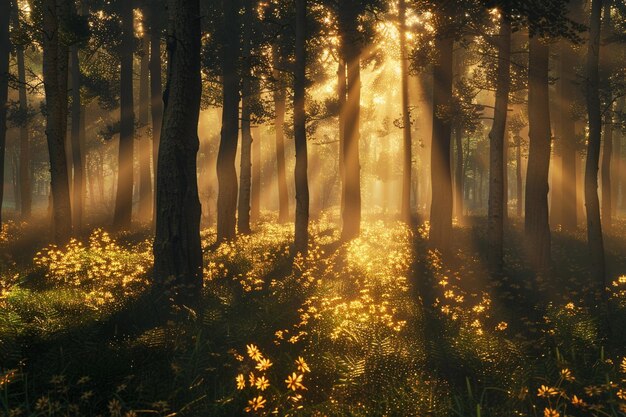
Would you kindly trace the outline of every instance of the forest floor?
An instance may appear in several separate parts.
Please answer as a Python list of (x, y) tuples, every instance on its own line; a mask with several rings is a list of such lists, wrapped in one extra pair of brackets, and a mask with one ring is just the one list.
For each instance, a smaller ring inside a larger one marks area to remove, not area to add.
[(9, 224), (0, 236), (0, 416), (231, 416), (251, 414), (338, 416), (626, 416), (626, 275), (626, 223), (617, 223), (606, 239), (608, 271), (612, 282), (609, 308), (604, 307), (589, 270), (584, 233), (553, 232), (553, 270), (539, 277), (524, 262), (521, 225), (511, 218), (505, 249), (506, 270), (502, 278), (491, 279), (486, 269), (485, 218), (468, 218), (464, 227), (455, 227), (453, 253), (445, 258), (427, 249), (427, 224), (412, 231), (397, 221), (372, 219), (364, 224), (361, 238), (342, 244), (334, 224), (324, 217), (311, 225), (312, 241), (307, 257), (291, 257), (292, 225), (258, 223), (253, 234), (214, 248), (215, 230), (202, 231), (205, 285), (201, 301), (195, 306), (179, 305), (166, 293), (150, 292), (151, 248), (148, 230), (112, 236), (100, 229), (62, 249), (47, 245), (47, 235), (34, 226)]

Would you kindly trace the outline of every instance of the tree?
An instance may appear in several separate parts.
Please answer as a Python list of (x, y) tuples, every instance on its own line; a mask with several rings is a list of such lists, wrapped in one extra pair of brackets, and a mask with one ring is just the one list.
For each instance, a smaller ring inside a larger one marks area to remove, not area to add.
[(51, 186), (53, 209), (53, 225), (55, 240), (58, 244), (64, 244), (69, 240), (72, 230), (72, 220), (65, 140), (67, 131), (68, 85), (68, 46), (63, 43), (60, 35), (62, 25), (67, 21), (71, 8), (70, 0), (44, 0), (42, 5), (43, 9), (43, 73), (46, 104), (46, 132), (50, 162)]
[(355, 0), (340, 1), (338, 11), (341, 55), (347, 66), (347, 97), (344, 109), (344, 141), (343, 146), (344, 188), (342, 219), (343, 223), (342, 236), (343, 240), (351, 240), (360, 234), (361, 211), (360, 166), (359, 155), (360, 122), (360, 104), (361, 88), (360, 79), (361, 37), (359, 33), (358, 22), (359, 10)]
[(401, 68), (402, 112), (403, 142), (403, 166), (402, 187), (401, 216), (404, 221), (411, 225), (411, 206), (410, 201), (412, 162), (412, 149), (411, 126), (408, 80), (408, 64), (406, 46), (406, 5), (405, 0), (399, 0), (398, 14), (399, 20), (400, 52)]
[[(31, 216), (32, 204), (30, 168), (30, 142), (28, 121), (28, 100), (26, 88), (26, 74), (24, 50), (25, 50), (25, 45), (19, 42), (14, 45), (15, 49), (17, 64), (18, 80), (19, 110), (23, 118), (19, 127), (19, 141), (20, 145), (19, 164), (19, 175), (21, 211), (21, 215), (23, 219), (27, 219)], [(20, 11), (16, 0), (13, 3), (13, 27), (16, 32), (21, 31)]]
[(202, 255), (199, 229), (201, 212), (197, 183), (196, 158), (199, 146), (199, 140), (197, 131), (202, 87), (200, 71), (200, 59), (201, 37), (199, 0), (169, 0), (170, 23), (167, 46), (169, 67), (164, 98), (164, 111), (162, 135), (160, 142), (157, 179), (156, 230), (154, 246), (154, 278), (157, 283), (164, 284), (173, 278), (176, 285), (186, 287), (192, 296), (197, 296), (202, 285)]
[(296, 198), (295, 233), (295, 251), (306, 254), (308, 246), (309, 204), (309, 194), (307, 168), (308, 166), (306, 128), (305, 99), (306, 73), (306, 0), (296, 0), (296, 27), (295, 50), (294, 97), (294, 126), (296, 157), (295, 176)]
[[(149, 6), (145, 9), (148, 14), (147, 20), (149, 21), (150, 29), (150, 58), (149, 62), (150, 84), (150, 107), (152, 127), (153, 178), (155, 178), (155, 190), (153, 194), (156, 198), (156, 182), (158, 163), (158, 153), (163, 113), (161, 63), (161, 25), (159, 3), (155, 0), (151, 0)], [(153, 209), (153, 217), (155, 223), (156, 221), (156, 209)]]
[(252, 66), (251, 62), (252, 58), (252, 47), (253, 25), (255, 2), (251, 0), (246, 0), (244, 8), (242, 58), (242, 101), (241, 134), (242, 138), (240, 168), (240, 181), (238, 207), (238, 232), (245, 234), (251, 233), (250, 222), (251, 191), (252, 183), (252, 139), (251, 128), (252, 106), (253, 93), (252, 88)]
[(279, 68), (281, 65), (281, 54), (279, 42), (275, 42), (272, 49), (273, 69), (273, 76), (277, 84), (273, 95), (275, 112), (274, 122), (276, 154), (278, 195), (279, 203), (279, 208), (278, 219), (279, 223), (283, 223), (287, 221), (289, 217), (289, 208), (287, 182), (286, 178), (285, 157), (284, 127), (285, 121), (286, 94), (283, 79), (280, 74)]
[[(147, 134), (144, 134), (139, 137), (138, 145), (139, 149), (139, 192), (138, 219), (141, 221), (147, 221), (151, 219), (152, 205), (153, 201), (152, 186), (152, 180), (150, 168), (150, 163), (152, 150), (150, 140)], [(144, 13), (142, 24), (144, 28), (141, 37), (139, 95), (138, 117), (139, 125), (147, 130), (149, 123), (150, 101), (150, 82), (149, 77), (150, 55), (150, 35), (146, 28), (148, 23)]]
[(497, 41), (498, 47), (498, 64), (496, 86), (496, 98), (492, 128), (489, 134), (490, 148), (489, 191), (488, 214), (489, 265), (492, 273), (498, 275), (502, 273), (503, 263), (503, 247), (505, 200), (504, 195), (504, 178), (505, 164), (503, 148), (505, 140), (510, 84), (511, 79), (510, 70), (511, 26), (508, 16), (503, 13), (500, 22), (500, 28)]
[(130, 228), (132, 216), (133, 184), (134, 120), (133, 83), (134, 28), (133, 24), (134, 18), (132, 1), (123, 1), (118, 3), (122, 27), (120, 51), (120, 126), (117, 186), (113, 224), (117, 230), (126, 230)]
[(601, 188), (602, 198), (601, 211), (602, 227), (606, 230), (612, 229), (612, 221), (614, 202), (615, 197), (612, 192), (611, 164), (613, 157), (613, 93), (609, 81), (609, 77), (611, 70), (611, 61), (609, 54), (608, 44), (610, 43), (610, 34), (612, 30), (611, 13), (611, 0), (603, 0), (604, 15), (602, 24), (604, 35), (599, 59), (602, 70), (600, 73), (600, 84), (605, 86), (604, 91), (605, 100), (608, 104), (603, 112), (604, 122), (604, 137), (602, 141), (601, 174)]
[(591, 7), (589, 39), (586, 66), (587, 88), (586, 95), (589, 126), (589, 134), (587, 148), (587, 157), (585, 167), (585, 181), (584, 186), (587, 221), (587, 238), (592, 270), (598, 282), (598, 286), (604, 289), (605, 271), (605, 259), (598, 193), (598, 173), (601, 144), (602, 116), (599, 89), (600, 83), (599, 64), (602, 0), (592, 0)]
[(453, 38), (450, 34), (446, 36), (437, 36), (434, 46), (438, 53), (437, 61), (433, 68), (434, 81), (433, 106), (433, 122), (431, 152), (431, 181), (433, 190), (430, 215), (430, 226), (429, 243), (434, 248), (445, 251), (451, 240), (452, 226), (453, 195), (450, 157), (451, 147), (451, 124), (447, 113), (452, 103), (452, 96)]
[(223, 0), (223, 42), (221, 50), (222, 56), (223, 107), (221, 137), (217, 161), (217, 173), (219, 188), (217, 206), (217, 240), (221, 241), (235, 239), (235, 223), (237, 204), (237, 192), (238, 186), (235, 165), (238, 137), (239, 105), (240, 94), (239, 89), (239, 79), (237, 71), (237, 62), (240, 51), (238, 27), (239, 0)]
[(11, 4), (7, 1), (3, 1), (0, 5), (0, 231), (2, 227), (2, 208), (4, 184), (4, 166), (6, 143), (8, 92), (9, 70), (9, 59), (11, 47), (9, 35), (9, 25)]

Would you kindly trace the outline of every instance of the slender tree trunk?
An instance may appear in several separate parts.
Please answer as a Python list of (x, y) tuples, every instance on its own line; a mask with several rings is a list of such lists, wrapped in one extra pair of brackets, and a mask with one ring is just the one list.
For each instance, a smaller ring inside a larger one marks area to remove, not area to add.
[(523, 214), (523, 180), (522, 171), (521, 142), (522, 138), (519, 136), (519, 132), (517, 132), (516, 143), (516, 182), (517, 204), (517, 217), (521, 218)]
[(489, 135), (490, 143), (489, 197), (488, 208), (488, 216), (489, 266), (492, 274), (501, 275), (503, 270), (503, 233), (505, 207), (504, 186), (504, 177), (505, 165), (503, 148), (505, 140), (509, 93), (510, 89), (510, 63), (511, 29), (510, 22), (504, 16), (501, 21), (498, 39), (498, 64), (496, 86), (496, 95), (493, 126)]
[(562, 200), (561, 209), (561, 221), (563, 229), (567, 231), (573, 231), (577, 229), (577, 185), (576, 162), (577, 155), (576, 148), (575, 120), (571, 117), (571, 109), (576, 99), (575, 94), (578, 87), (575, 73), (576, 55), (572, 45), (566, 41), (562, 41), (561, 50), (561, 77), (558, 89), (561, 100), (560, 118), (561, 144), (562, 186), (561, 195)]
[[(612, 106), (610, 106), (604, 114), (604, 138), (602, 139), (601, 170), (601, 191), (602, 195), (601, 206), (601, 212), (602, 226), (605, 231), (612, 229), (612, 220), (614, 201), (612, 193), (611, 163), (613, 158), (613, 123)], [(610, 85), (608, 78), (611, 70), (612, 62), (608, 46), (600, 48), (599, 64), (602, 69), (600, 72), (601, 83), (607, 86), (607, 101), (611, 102), (613, 93), (610, 89)], [(603, 0), (603, 15), (602, 30), (604, 38), (604, 42), (607, 46), (610, 41), (609, 37), (612, 32), (611, 11), (611, 0)]]
[[(446, 253), (451, 240), (452, 226), (453, 196), (450, 159), (451, 136), (451, 125), (446, 116), (437, 111), (433, 111), (433, 125), (431, 155), (432, 199), (430, 217), (430, 233), (429, 238), (431, 246)], [(434, 86), (433, 105), (434, 109), (450, 106), (452, 98), (453, 66), (453, 38), (435, 39), (435, 49), (439, 52), (438, 60), (434, 67)]]
[(202, 255), (200, 237), (200, 223), (201, 209), (198, 194), (196, 163), (199, 141), (197, 132), (202, 88), (200, 71), (201, 29), (201, 20), (199, 0), (169, 0), (170, 24), (168, 42), (169, 70), (166, 90), (163, 129), (159, 152), (159, 169), (157, 177), (156, 235), (154, 245), (154, 277), (157, 283), (166, 283), (173, 278), (176, 284), (188, 291), (190, 296), (198, 297), (202, 286)]
[(529, 117), (529, 150), (526, 187), (525, 216), (525, 231), (529, 258), (533, 267), (539, 272), (546, 271), (551, 265), (551, 253), (548, 202), (548, 178), (551, 148), (550, 142), (551, 138), (549, 108), (548, 80), (549, 56), (549, 47), (536, 37), (530, 37), (529, 70), (529, 97), (528, 101)]
[(260, 215), (260, 196), (262, 179), (261, 176), (261, 129), (258, 127), (254, 129), (255, 135), (253, 135), (252, 144), (252, 176), (251, 199), (251, 221), (255, 222), (259, 221)]
[(345, 141), (345, 123), (346, 101), (347, 96), (346, 73), (347, 70), (345, 61), (340, 52), (338, 67), (338, 84), (337, 86), (338, 102), (339, 141), (339, 163), (338, 165), (340, 177), (340, 213), (343, 213), (345, 205), (345, 159), (344, 155)]
[(360, 96), (361, 92), (360, 77), (360, 59), (361, 51), (354, 5), (350, 2), (340, 2), (340, 22), (342, 37), (341, 41), (344, 59), (347, 64), (347, 99), (345, 109), (344, 158), (344, 207), (342, 215), (343, 225), (342, 238), (347, 241), (360, 235), (361, 211), (360, 170), (359, 153), (360, 127)]
[(71, 141), (73, 176), (72, 186), (73, 200), (73, 219), (75, 232), (80, 233), (82, 227), (84, 200), (83, 190), (84, 172), (81, 143), (80, 144), (81, 122), (81, 109), (82, 109), (80, 92), (81, 82), (81, 77), (79, 57), (78, 45), (72, 45), (70, 49), (71, 59), (71, 71), (72, 101), (71, 110), (72, 114), (71, 119)]
[(55, 240), (59, 244), (64, 244), (69, 240), (72, 230), (71, 210), (69, 184), (65, 143), (67, 130), (68, 52), (68, 47), (61, 42), (59, 34), (63, 21), (68, 18), (70, 11), (70, 5), (68, 0), (45, 0), (43, 4), (43, 67), (44, 85), (46, 100), (46, 131), (50, 161), (51, 183), (51, 192), (53, 204), (53, 214), (52, 218)]
[(306, 0), (296, 0), (296, 24), (295, 57), (294, 98), (294, 129), (296, 154), (295, 177), (296, 201), (295, 236), (295, 251), (306, 254), (308, 248), (309, 202), (309, 195), (307, 167), (306, 117), (305, 110), (306, 60)]
[[(154, 180), (154, 190), (153, 194), (156, 198), (157, 175), (158, 161), (158, 154), (163, 115), (162, 81), (161, 70), (161, 36), (160, 13), (158, 1), (152, 0), (146, 11), (149, 15), (147, 17), (150, 23), (150, 58), (149, 62), (150, 84), (150, 107), (152, 127), (152, 172)], [(156, 222), (156, 210), (153, 208), (152, 214), (153, 218), (153, 222)], [(156, 199), (153, 205), (156, 206)]]
[(401, 213), (401, 218), (410, 225), (412, 222), (410, 198), (411, 188), (412, 160), (412, 147), (411, 128), (408, 77), (408, 62), (406, 40), (406, 7), (405, 0), (399, 0), (399, 22), (400, 42), (401, 64), (402, 113), (403, 127), (403, 165), (402, 188)]
[(600, 79), (599, 74), (599, 59), (602, 0), (592, 0), (591, 7), (590, 27), (587, 60), (586, 65), (586, 74), (588, 82), (587, 89), (587, 107), (589, 122), (589, 135), (587, 147), (587, 156), (585, 170), (585, 203), (587, 218), (587, 237), (591, 260), (592, 270), (597, 280), (598, 287), (604, 289), (605, 285), (605, 258), (598, 192), (598, 174), (601, 143), (602, 120), (599, 90)]
[(463, 224), (464, 210), (464, 180), (463, 157), (463, 148), (462, 144), (463, 134), (463, 130), (458, 126), (455, 130), (455, 135), (456, 161), (454, 175), (455, 175), (454, 188), (456, 195), (456, 201), (455, 210), (457, 219), (460, 224)]
[(221, 137), (217, 163), (217, 173), (219, 188), (218, 192), (217, 229), (217, 241), (231, 240), (235, 238), (238, 182), (235, 165), (238, 137), (239, 105), (239, 79), (237, 71), (237, 64), (239, 52), (238, 16), (239, 6), (239, 0), (222, 0), (224, 12), (223, 20), (224, 42), (222, 49), (223, 91), (223, 104)]
[(6, 144), (7, 116), (8, 96), (9, 62), (11, 47), (9, 33), (9, 25), (11, 4), (7, 0), (0, 3), (0, 232), (2, 229), (2, 207), (3, 199)]
[(121, 62), (120, 73), (120, 128), (117, 185), (113, 226), (118, 230), (129, 230), (131, 225), (133, 196), (134, 113), (133, 92), (133, 63), (134, 41), (134, 29), (133, 22), (134, 18), (132, 2), (127, 1), (119, 3), (122, 22), (121, 49), (120, 58)]
[[(151, 158), (152, 148), (150, 140), (147, 134), (147, 128), (149, 124), (150, 102), (150, 87), (149, 72), (150, 50), (150, 41), (148, 32), (144, 32), (141, 41), (142, 52), (140, 60), (139, 110), (138, 115), (139, 123), (144, 130), (144, 134), (140, 135), (138, 143), (139, 149), (139, 194), (138, 219), (143, 222), (150, 221), (152, 216), (152, 206), (154, 197), (152, 193), (152, 181), (150, 164)], [(148, 25), (144, 17), (144, 26)]]
[(242, 104), (241, 133), (242, 139), (240, 161), (240, 181), (238, 207), (238, 231), (243, 234), (247, 234), (251, 233), (250, 222), (251, 188), (252, 188), (252, 142), (251, 125), (252, 107), (251, 54), (252, 28), (254, 12), (254, 4), (252, 0), (248, 0), (244, 2), (245, 8), (242, 53), (243, 60), (242, 61)]
[[(615, 179), (614, 184), (616, 197), (619, 195), (621, 199), (619, 207), (623, 209), (626, 205), (626, 180), (624, 177), (625, 172), (624, 167), (624, 158), (622, 149), (623, 145), (623, 132), (618, 129), (616, 132), (614, 149), (615, 147), (613, 167), (614, 171), (613, 178)], [(618, 102), (618, 111), (622, 113), (626, 110), (626, 98), (622, 97)], [(618, 207), (617, 200), (615, 206)]]
[(613, 127), (612, 110), (610, 109), (604, 114), (604, 133), (601, 163), (601, 191), (602, 195), (601, 214), (602, 224), (604, 231), (612, 229), (613, 196), (612, 194), (611, 175), (611, 162), (613, 158)]
[[(20, 204), (20, 210), (22, 219), (30, 219), (32, 208), (32, 197), (30, 172), (31, 168), (30, 159), (30, 148), (29, 125), (28, 117), (25, 118), (19, 129), (19, 170)], [(26, 88), (24, 46), (19, 44), (15, 46), (19, 87), (18, 88), (20, 112), (26, 117), (28, 113), (28, 102)], [(13, 22), (15, 30), (19, 30), (21, 24), (17, 2), (12, 2), (13, 11), (12, 9)]]
[(285, 159), (285, 144), (284, 139), (285, 107), (286, 93), (282, 82), (282, 78), (277, 68), (279, 64), (279, 53), (275, 47), (273, 51), (274, 67), (273, 71), (274, 77), (277, 81), (278, 85), (274, 94), (275, 116), (274, 120), (277, 174), (279, 208), (278, 219), (279, 223), (285, 223), (289, 218), (289, 211), (288, 192), (286, 176)]

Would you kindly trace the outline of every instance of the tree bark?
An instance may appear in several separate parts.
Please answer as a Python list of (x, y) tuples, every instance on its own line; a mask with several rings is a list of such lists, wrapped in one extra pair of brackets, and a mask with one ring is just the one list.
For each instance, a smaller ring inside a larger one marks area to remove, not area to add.
[(613, 204), (614, 206), (612, 191), (611, 164), (613, 157), (613, 128), (612, 109), (609, 109), (604, 116), (604, 135), (602, 149), (601, 168), (601, 192), (602, 196), (601, 211), (602, 226), (605, 231), (610, 230), (612, 225)]
[(251, 197), (251, 221), (255, 222), (259, 221), (260, 215), (260, 198), (262, 178), (261, 177), (261, 165), (262, 161), (261, 154), (261, 129), (257, 127), (253, 129), (255, 133), (252, 139), (252, 174)]
[[(27, 116), (25, 118), (19, 130), (19, 170), (20, 204), (20, 210), (22, 219), (26, 220), (30, 218), (32, 209), (32, 202), (31, 179), (30, 175), (31, 167), (29, 127), (29, 122)], [(19, 87), (18, 86), (19, 104), (20, 111), (25, 117), (28, 113), (28, 99), (26, 89), (24, 46), (19, 44), (15, 46)], [(21, 25), (17, 0), (13, 4), (14, 27), (18, 30)]]
[(571, 109), (576, 99), (575, 93), (578, 87), (575, 73), (576, 55), (571, 43), (563, 40), (561, 47), (561, 75), (558, 90), (561, 101), (560, 118), (561, 145), (562, 187), (561, 194), (562, 202), (561, 207), (562, 213), (560, 217), (562, 228), (567, 231), (573, 231), (577, 229), (577, 203), (576, 142), (575, 122), (571, 114)]
[(73, 207), (73, 213), (74, 229), (76, 233), (80, 233), (82, 229), (84, 198), (83, 192), (84, 172), (81, 143), (80, 139), (81, 127), (81, 112), (82, 108), (80, 95), (81, 79), (78, 45), (72, 45), (70, 49), (71, 57), (71, 76), (72, 96), (71, 115), (71, 143), (73, 174), (72, 189), (73, 197), (72, 201)]
[(7, 120), (8, 92), (9, 68), (9, 60), (11, 47), (9, 33), (9, 25), (11, 4), (7, 0), (0, 3), (0, 232), (2, 229), (2, 208), (4, 189), (4, 178), (5, 164), (6, 142)]
[(405, 0), (399, 0), (399, 27), (401, 63), (401, 78), (402, 100), (403, 140), (403, 165), (402, 188), (401, 213), (401, 217), (407, 224), (411, 225), (412, 221), (411, 210), (411, 185), (412, 163), (412, 143), (408, 79), (408, 62), (406, 40), (406, 7)]
[[(624, 177), (624, 160), (622, 148), (623, 140), (623, 132), (618, 129), (615, 136), (615, 142), (614, 146), (615, 150), (614, 154), (613, 169), (614, 187), (615, 191), (614, 194), (616, 197), (615, 208), (619, 207), (624, 208), (626, 204), (626, 181)], [(626, 98), (622, 97), (618, 102), (618, 111), (622, 113), (626, 110)], [(619, 206), (617, 200), (618, 196), (621, 198)]]
[(596, 279), (598, 287), (604, 289), (605, 285), (605, 258), (598, 192), (598, 174), (601, 143), (602, 120), (599, 90), (600, 79), (599, 72), (599, 59), (602, 0), (592, 0), (591, 7), (590, 28), (586, 66), (587, 86), (587, 107), (589, 122), (589, 134), (587, 146), (587, 156), (585, 168), (585, 182), (584, 186), (585, 196), (585, 203), (587, 218), (587, 237), (592, 269)]
[(529, 260), (537, 272), (545, 272), (551, 265), (551, 254), (548, 203), (548, 178), (551, 148), (551, 140), (548, 83), (549, 59), (549, 47), (534, 35), (530, 39), (529, 60), (529, 96), (528, 100), (529, 122), (529, 149), (526, 188), (525, 215), (525, 231)]
[(296, 158), (295, 171), (296, 206), (295, 223), (295, 251), (303, 254), (307, 254), (308, 244), (309, 206), (308, 169), (305, 103), (306, 67), (306, 0), (296, 0), (296, 27), (295, 50), (294, 103), (294, 127)]
[(183, 295), (198, 296), (202, 285), (202, 255), (200, 237), (200, 223), (201, 209), (198, 194), (196, 167), (196, 158), (199, 146), (199, 140), (197, 132), (202, 88), (200, 71), (201, 23), (199, 0), (169, 0), (170, 23), (168, 41), (169, 70), (164, 98), (165, 104), (162, 137), (160, 141), (156, 215), (156, 233), (154, 245), (154, 277), (157, 283), (163, 284), (172, 279), (184, 291)]
[(433, 122), (431, 153), (431, 181), (433, 190), (430, 217), (430, 232), (429, 239), (431, 247), (446, 253), (451, 240), (452, 227), (453, 193), (452, 186), (450, 152), (451, 142), (451, 124), (447, 114), (451, 106), (453, 74), (453, 38), (436, 38), (435, 43), (435, 49), (439, 52), (438, 60), (434, 67)]
[(344, 206), (342, 214), (343, 225), (342, 232), (342, 239), (350, 240), (360, 235), (361, 211), (360, 170), (359, 153), (360, 127), (360, 95), (361, 91), (360, 74), (360, 62), (361, 48), (357, 26), (358, 18), (355, 14), (355, 5), (350, 1), (340, 3), (339, 18), (342, 54), (347, 65), (347, 99), (345, 109), (344, 152)]
[(60, 41), (60, 28), (64, 20), (68, 18), (70, 11), (70, 2), (66, 0), (44, 0), (43, 7), (43, 66), (44, 86), (46, 101), (46, 131), (50, 162), (52, 204), (53, 208), (52, 218), (55, 241), (59, 244), (64, 244), (69, 240), (72, 230), (72, 219), (67, 161), (65, 142), (67, 132), (68, 82), (68, 47)]
[(491, 273), (495, 275), (501, 275), (503, 271), (503, 258), (504, 214), (505, 210), (504, 181), (505, 162), (503, 149), (505, 140), (509, 93), (510, 89), (510, 63), (511, 29), (510, 23), (507, 18), (503, 16), (500, 23), (500, 29), (498, 37), (498, 60), (494, 120), (489, 134), (490, 144), (489, 196), (488, 207), (488, 219), (489, 265)]
[[(158, 162), (158, 154), (163, 115), (162, 81), (161, 70), (161, 37), (160, 12), (157, 1), (152, 0), (150, 5), (145, 9), (149, 14), (148, 19), (150, 23), (150, 58), (149, 62), (150, 84), (150, 107), (152, 127), (152, 172), (154, 180), (154, 187), (153, 194), (156, 198), (156, 194)], [(156, 223), (156, 210), (152, 209), (153, 223)], [(156, 205), (156, 199), (154, 205)]]
[(252, 95), (251, 50), (253, 15), (254, 17), (254, 2), (251, 0), (244, 1), (245, 9), (243, 21), (244, 29), (242, 51), (242, 99), (241, 133), (242, 139), (240, 161), (240, 181), (238, 205), (238, 231), (243, 234), (247, 234), (251, 233), (250, 220), (251, 194), (252, 182), (252, 145), (251, 122), (252, 109), (251, 107)]
[(464, 178), (463, 159), (464, 159), (462, 142), (463, 136), (463, 130), (460, 126), (455, 129), (455, 146), (456, 154), (455, 152), (456, 159), (454, 175), (455, 177), (454, 184), (454, 188), (456, 195), (455, 204), (453, 203), (456, 214), (457, 220), (459, 224), (463, 224), (464, 210)]
[(521, 218), (523, 214), (523, 178), (522, 171), (521, 142), (522, 138), (519, 136), (519, 132), (516, 132), (516, 191), (517, 204), (516, 205), (517, 213), (517, 217)]
[(279, 53), (276, 46), (273, 49), (273, 60), (274, 62), (273, 75), (278, 84), (273, 96), (275, 109), (275, 116), (274, 120), (277, 174), (278, 195), (279, 205), (278, 222), (283, 223), (287, 222), (289, 218), (289, 211), (288, 192), (286, 176), (285, 159), (284, 125), (285, 121), (285, 106), (286, 94), (278, 68), (279, 64)]
[(239, 52), (238, 16), (239, 0), (222, 0), (224, 12), (223, 20), (224, 42), (222, 49), (223, 95), (223, 104), (221, 138), (217, 162), (217, 175), (219, 187), (218, 193), (217, 228), (217, 241), (233, 240), (236, 236), (235, 227), (236, 223), (237, 197), (238, 186), (235, 165), (238, 137), (239, 105), (239, 79), (237, 71), (237, 64)]
[(346, 73), (347, 70), (345, 62), (341, 52), (338, 61), (338, 83), (337, 87), (338, 101), (339, 147), (339, 161), (338, 165), (340, 177), (340, 211), (342, 214), (345, 206), (345, 168), (344, 164), (345, 130), (345, 122), (346, 100), (347, 96)]
[(134, 141), (134, 114), (133, 91), (133, 63), (134, 41), (134, 28), (133, 24), (134, 16), (131, 1), (120, 2), (120, 12), (122, 24), (120, 65), (120, 127), (117, 183), (113, 227), (118, 230), (129, 230), (131, 225), (133, 196), (133, 163)]
[[(145, 133), (140, 136), (138, 141), (139, 151), (139, 195), (138, 218), (142, 223), (150, 220), (152, 216), (152, 206), (153, 202), (151, 168), (150, 167), (152, 148), (149, 138), (146, 131), (149, 124), (150, 102), (150, 86), (149, 73), (150, 51), (150, 44), (149, 33), (144, 30), (141, 41), (141, 45), (142, 51), (140, 61), (139, 109), (138, 115), (139, 123), (142, 127)], [(148, 25), (144, 16), (144, 28)]]

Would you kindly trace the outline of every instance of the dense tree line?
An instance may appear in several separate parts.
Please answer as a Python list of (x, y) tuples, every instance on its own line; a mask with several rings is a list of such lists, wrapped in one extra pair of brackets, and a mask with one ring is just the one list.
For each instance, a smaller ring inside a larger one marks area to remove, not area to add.
[[(400, 218), (414, 229), (418, 216), (429, 218), (430, 246), (447, 256), (453, 248), (453, 220), (461, 221), (472, 208), (487, 215), (490, 271), (502, 275), (509, 205), (515, 204), (517, 216), (523, 216), (528, 260), (537, 274), (549, 274), (551, 263), (551, 226), (573, 231), (579, 226), (577, 159), (584, 157), (584, 205), (591, 264), (599, 285), (605, 285), (603, 230), (610, 228), (618, 203), (626, 201), (623, 165), (624, 97), (624, 20), (626, 9), (618, 2), (594, 0), (588, 5), (578, 0), (523, 1), (301, 0), (167, 0), (105, 1), (96, 0), (19, 0), (2, 2), (0, 44), (0, 178), (4, 185), (7, 126), (18, 128), (16, 190), (21, 218), (32, 217), (34, 150), (44, 128), (49, 170), (51, 221), (57, 243), (63, 243), (86, 227), (86, 193), (94, 205), (96, 187), (103, 194), (104, 147), (117, 143), (110, 225), (119, 231), (133, 228), (133, 201), (137, 202), (136, 220), (154, 227), (155, 280), (161, 284), (172, 281), (198, 290), (202, 282), (200, 230), (204, 189), (198, 185), (199, 161), (204, 153), (198, 132), (201, 110), (220, 108), (219, 125), (215, 125), (216, 146), (208, 152), (217, 180), (215, 206), (218, 243), (253, 232), (260, 215), (264, 168), (262, 126), (273, 135), (271, 165), (275, 173), (277, 220), (284, 223), (293, 212), (295, 223), (294, 252), (307, 253), (312, 199), (311, 176), (337, 177), (341, 238), (346, 241), (359, 237), (364, 202), (364, 166), (369, 165), (370, 107), (364, 105), (363, 69), (383, 65), (384, 30), (397, 32), (397, 84), (400, 113), (393, 125), (402, 130), (399, 162), (391, 164), (400, 174), (401, 191), (396, 199)], [(337, 172), (318, 172), (320, 154), (310, 146), (320, 143), (316, 130), (323, 124), (332, 125), (337, 139), (329, 140)], [(375, 170), (384, 187), (388, 181), (388, 150), (378, 152)], [(332, 98), (321, 103), (313, 91), (321, 84), (332, 85)], [(295, 211), (290, 212), (289, 194), (295, 196)], [(34, 108), (37, 92), (45, 97)], [(380, 29), (384, 21), (392, 22), (391, 28)], [(43, 86), (35, 85), (40, 72)], [(428, 124), (427, 134), (417, 129)], [(10, 93), (18, 99), (11, 106)]]

